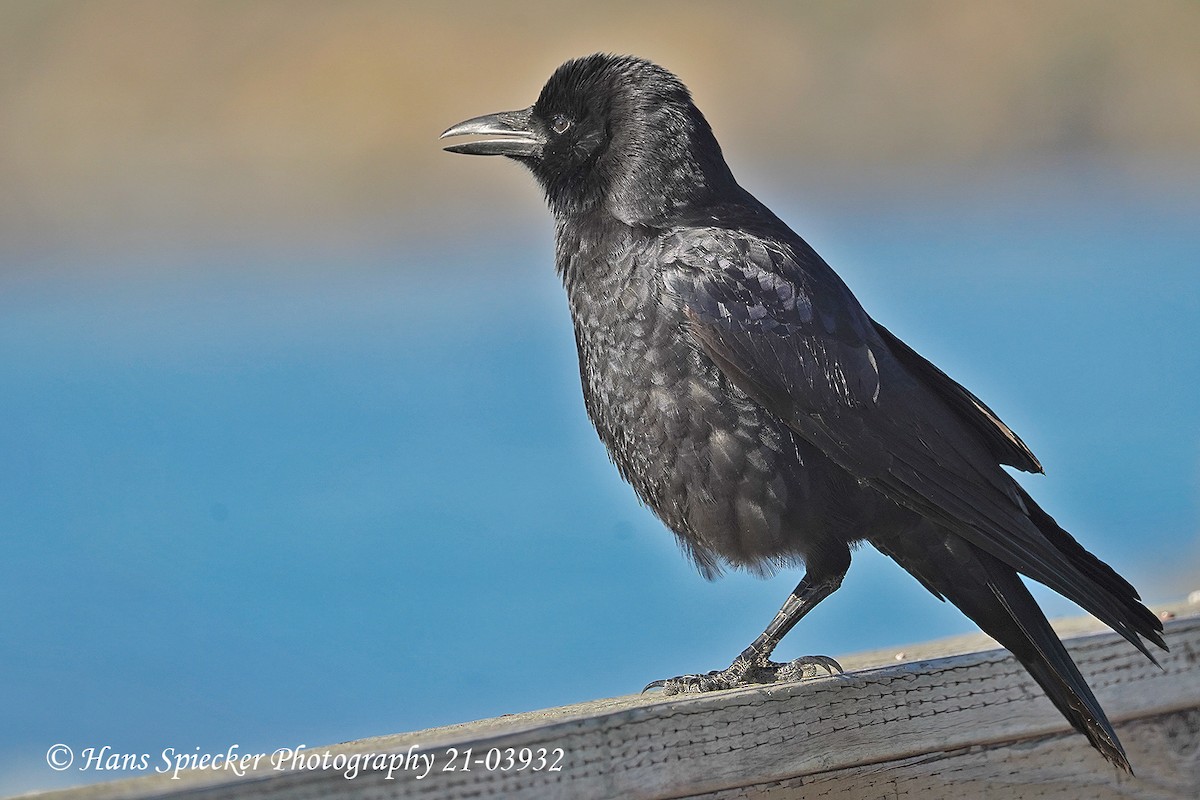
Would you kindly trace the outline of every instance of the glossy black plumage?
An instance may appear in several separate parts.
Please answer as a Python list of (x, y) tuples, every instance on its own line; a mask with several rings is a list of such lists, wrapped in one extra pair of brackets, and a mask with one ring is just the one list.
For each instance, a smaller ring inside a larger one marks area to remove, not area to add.
[(502, 138), (456, 145), (455, 152), (506, 155), (527, 164), (543, 187), (557, 222), (556, 258), (573, 316), (586, 409), (621, 474), (670, 529), (707, 577), (729, 565), (763, 572), (802, 563), (807, 575), (765, 632), (725, 671), (667, 681), (668, 688), (682, 691), (734, 685), (772, 665), (769, 653), (796, 621), (838, 586), (849, 564), (851, 544), (866, 540), (894, 559), (938, 596), (949, 600), (1016, 655), (1068, 719), (1107, 759), (1127, 770), (1129, 765), (1105, 715), (1017, 574), (1042, 582), (1083, 606), (1150, 655), (1141, 637), (1163, 647), (1161, 622), (1140, 603), (1135, 589), (1059, 527), (999, 465), (1041, 472), (1041, 465), (1020, 439), (983, 403), (870, 318), (831, 268), (797, 235), (735, 182), (707, 123), (675, 76), (641, 59), (598, 55), (566, 63), (555, 72), (531, 109), (469, 120), (443, 135), (494, 134)]

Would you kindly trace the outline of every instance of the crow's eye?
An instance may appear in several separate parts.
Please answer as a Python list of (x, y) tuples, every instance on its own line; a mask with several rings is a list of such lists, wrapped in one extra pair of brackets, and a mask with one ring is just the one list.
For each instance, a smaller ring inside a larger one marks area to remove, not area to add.
[(569, 118), (562, 114), (554, 114), (551, 119), (551, 129), (557, 134), (562, 134), (571, 127), (572, 122)]

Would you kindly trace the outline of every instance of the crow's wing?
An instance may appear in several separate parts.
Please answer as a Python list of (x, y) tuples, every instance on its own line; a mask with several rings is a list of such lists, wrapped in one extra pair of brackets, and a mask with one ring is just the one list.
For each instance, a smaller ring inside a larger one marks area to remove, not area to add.
[(906, 365), (907, 352), (895, 353), (894, 337), (881, 335), (846, 286), (820, 258), (801, 241), (783, 243), (724, 228), (682, 228), (663, 235), (659, 257), (668, 291), (679, 298), (690, 337), (731, 382), (862, 482), (870, 485), (897, 503), (939, 523), (1028, 576), (1043, 583), (1085, 607), (1150, 655), (1131, 627), (1118, 600), (1075, 566), (1032, 522), (1018, 484), (1000, 467), (987, 439), (929, 385), (929, 373)]
[(873, 321), (873, 325), (894, 357), (929, 388), (935, 391), (948, 407), (955, 411), (962, 421), (972, 428), (998, 462), (1029, 472), (1040, 473), (1044, 471), (1038, 459), (1019, 437), (985, 404), (971, 392), (951, 378), (880, 324)]

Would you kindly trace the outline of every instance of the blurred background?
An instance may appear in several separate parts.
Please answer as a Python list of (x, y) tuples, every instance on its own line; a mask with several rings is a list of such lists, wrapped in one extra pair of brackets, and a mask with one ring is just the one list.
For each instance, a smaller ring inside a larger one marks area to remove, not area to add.
[[(740, 181), (804, 235), (840, 272), (874, 316), (990, 403), (1039, 455), (1049, 475), (1021, 480), (1062, 523), (1157, 602), (1200, 590), (1200, 424), (1194, 405), (1200, 378), (1200, 5), (1193, 2), (686, 2), (291, 2), (3, 0), (0, 4), (0, 580), (0, 795), (128, 775), (48, 769), (44, 753), (55, 742), (127, 753), (317, 745), (634, 692), (652, 679), (722, 667), (762, 629), (800, 576), (700, 578), (611, 468), (583, 413), (567, 308), (552, 268), (552, 224), (533, 181), (511, 162), (444, 155), (436, 135), (468, 116), (527, 106), (560, 61), (595, 51), (642, 54), (679, 73), (710, 120)], [(967, 631), (972, 625), (875, 552), (860, 551), (843, 589), (801, 624), (778, 654), (845, 653)], [(1076, 613), (1067, 602), (1041, 591), (1050, 614)]]

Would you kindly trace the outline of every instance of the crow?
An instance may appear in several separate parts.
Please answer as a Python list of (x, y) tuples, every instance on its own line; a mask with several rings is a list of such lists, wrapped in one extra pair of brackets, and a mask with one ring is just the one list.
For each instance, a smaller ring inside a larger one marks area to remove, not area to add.
[(668, 694), (719, 689), (799, 676), (807, 664), (840, 669), (832, 659), (817, 655), (781, 665), (768, 660), (777, 644), (801, 618), (839, 587), (851, 562), (851, 548), (865, 540), (898, 563), (938, 598), (949, 601), (1016, 656), (1074, 728), (1116, 767), (1132, 771), (1111, 723), (1020, 577), (1024, 575), (1067, 597), (1116, 630), (1156, 664), (1143, 638), (1166, 650), (1160, 620), (1142, 604), (1134, 587), (1062, 529), (1000, 465), (1040, 474), (1042, 466), (1027, 446), (986, 404), (870, 317), (836, 273), (804, 240), (735, 181), (710, 126), (677, 76), (654, 63), (635, 57), (598, 54), (568, 61), (554, 72), (530, 108), (472, 118), (447, 129), (442, 138), (471, 134), (485, 137), (445, 147), (453, 153), (507, 156), (531, 169), (555, 218), (556, 267), (569, 299), (586, 410), (620, 474), (671, 531), (706, 578), (729, 566), (766, 574), (782, 567), (803, 565), (804, 576), (764, 632), (724, 670), (654, 682)]

